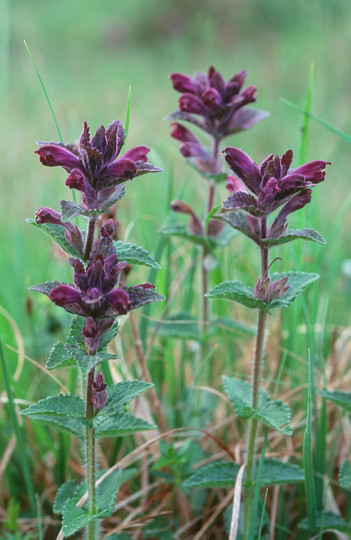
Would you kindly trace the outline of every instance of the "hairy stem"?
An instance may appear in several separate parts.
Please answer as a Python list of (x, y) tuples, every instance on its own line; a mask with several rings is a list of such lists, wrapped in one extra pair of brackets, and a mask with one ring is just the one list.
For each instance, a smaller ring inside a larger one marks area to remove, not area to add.
[[(89, 514), (96, 514), (96, 492), (95, 485), (96, 469), (96, 452), (95, 429), (86, 427), (86, 451), (87, 461), (86, 465), (87, 469), (88, 499), (88, 508)], [(94, 411), (92, 396), (93, 391), (92, 384), (94, 380), (95, 371), (94, 367), (89, 373), (87, 378), (86, 397), (86, 420), (93, 419)], [(95, 519), (94, 521), (89, 522), (87, 530), (87, 540), (96, 540), (97, 536), (97, 523)]]
[(91, 252), (94, 239), (94, 237), (96, 220), (95, 216), (89, 220), (85, 250), (84, 255), (84, 259), (86, 262), (89, 258)]
[[(247, 445), (245, 482), (244, 501), (244, 539), (248, 540), (249, 536), (254, 496), (254, 483), (253, 478), (256, 443), (257, 422), (257, 418), (250, 418), (249, 423)], [(264, 350), (267, 315), (267, 311), (259, 309), (254, 360), (252, 378), (252, 408), (257, 410), (259, 405), (259, 401)], [(268, 277), (268, 249), (261, 244), (261, 278)], [(267, 233), (267, 225), (266, 218), (261, 218), (261, 239), (265, 238)]]

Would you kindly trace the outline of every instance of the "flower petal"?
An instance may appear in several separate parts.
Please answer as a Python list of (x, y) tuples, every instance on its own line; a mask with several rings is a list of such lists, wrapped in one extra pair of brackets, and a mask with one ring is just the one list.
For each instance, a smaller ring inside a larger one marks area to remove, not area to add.
[(72, 286), (63, 284), (57, 286), (53, 288), (49, 295), (50, 300), (57, 305), (61, 307), (64, 307), (69, 304), (80, 304), (81, 298), (81, 293), (76, 289)]
[(57, 166), (61, 166), (69, 172), (70, 172), (75, 168), (82, 169), (82, 165), (77, 155), (62, 144), (52, 143), (44, 143), (39, 149), (34, 152), (39, 155), (41, 163), (46, 166), (53, 167)]
[(173, 84), (173, 88), (179, 92), (184, 92), (189, 93), (196, 94), (196, 87), (194, 84), (193, 80), (190, 76), (179, 73), (172, 73), (170, 76), (171, 79)]
[(150, 150), (149, 148), (143, 145), (141, 145), (132, 148), (125, 153), (121, 157), (121, 159), (127, 159), (131, 160), (135, 162), (140, 162), (144, 163), (147, 162), (147, 155)]
[(251, 158), (238, 148), (228, 147), (221, 153), (225, 153), (225, 158), (230, 167), (243, 182), (248, 189), (258, 195), (260, 188), (260, 182), (261, 178), (259, 172), (258, 166)]

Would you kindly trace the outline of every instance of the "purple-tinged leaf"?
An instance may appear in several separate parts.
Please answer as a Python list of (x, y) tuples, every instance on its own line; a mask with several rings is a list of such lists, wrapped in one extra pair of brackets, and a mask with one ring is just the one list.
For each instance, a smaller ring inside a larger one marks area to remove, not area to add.
[(242, 131), (250, 128), (261, 121), (269, 116), (269, 112), (261, 111), (256, 109), (248, 108), (240, 108), (233, 116), (231, 121), (229, 127), (228, 135)]
[(52, 290), (57, 286), (62, 285), (66, 285), (65, 283), (61, 283), (57, 281), (51, 282), (47, 281), (47, 282), (31, 286), (27, 289), (34, 291), (41, 292), (46, 295), (49, 296)]
[(67, 201), (63, 200), (61, 202), (60, 200), (60, 204), (62, 215), (62, 222), (66, 222), (79, 215), (83, 213), (85, 211), (84, 210), (80, 204), (71, 201)]
[(154, 291), (150, 288), (143, 288), (143, 286), (133, 286), (124, 288), (128, 294), (130, 299), (131, 305), (130, 309), (135, 309), (141, 306), (148, 304), (152, 302), (156, 302), (165, 300), (164, 296)]

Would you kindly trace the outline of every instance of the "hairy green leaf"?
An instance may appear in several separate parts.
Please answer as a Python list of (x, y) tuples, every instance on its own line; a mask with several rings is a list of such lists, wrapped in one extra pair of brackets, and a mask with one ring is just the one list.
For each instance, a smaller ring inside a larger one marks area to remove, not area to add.
[(294, 230), (289, 230), (279, 238), (268, 238), (263, 240), (261, 243), (270, 247), (284, 244), (296, 239), (303, 239), (312, 241), (322, 245), (326, 244), (326, 242), (322, 235), (317, 231), (313, 229), (306, 229)]
[(61, 212), (61, 216), (62, 222), (66, 222), (79, 215), (84, 212), (83, 207), (79, 204), (75, 202), (62, 200), (63, 201), (60, 201)]
[(284, 277), (288, 277), (288, 282), (289, 288), (287, 292), (283, 296), (283, 297), (272, 301), (269, 305), (269, 307), (281, 307), (283, 308), (288, 307), (303, 290), (306, 286), (318, 279), (319, 279), (319, 275), (317, 273), (295, 272), (291, 271), (287, 273), (274, 273), (272, 277), (273, 282), (277, 280), (283, 279)]
[(108, 437), (116, 437), (125, 435), (136, 432), (156, 429), (156, 426), (149, 423), (148, 422), (129, 413), (121, 412), (121, 413), (105, 418), (96, 429), (96, 434), (97, 438)]
[(268, 304), (259, 299), (254, 299), (253, 288), (244, 286), (241, 282), (236, 280), (237, 281), (229, 281), (221, 283), (212, 290), (204, 295), (209, 298), (220, 298), (232, 300), (244, 305), (247, 307), (252, 308), (268, 309)]
[(96, 416), (93, 421), (94, 427), (98, 427), (105, 419), (122, 411), (123, 406), (139, 395), (140, 393), (153, 386), (153, 384), (137, 380), (131, 380), (118, 383), (107, 388), (108, 398), (106, 405)]
[[(64, 502), (62, 511), (63, 515), (63, 532), (66, 537), (71, 535), (82, 528), (88, 523), (93, 520), (107, 517), (112, 514), (114, 510), (116, 497), (121, 483), (121, 469), (116, 469), (105, 478), (96, 488), (96, 504), (97, 510), (94, 515), (87, 513), (87, 502), (81, 507), (76, 506), (78, 501), (87, 489), (87, 485), (86, 480), (77, 486), (73, 494), (71, 493), (72, 489), (70, 487), (70, 497)], [(64, 492), (60, 498), (60, 503), (63, 498)], [(102, 471), (99, 476), (103, 475)]]
[(121, 241), (116, 241), (114, 244), (117, 252), (119, 261), (125, 261), (130, 264), (142, 265), (150, 267), (157, 269), (161, 268), (157, 262), (145, 249), (140, 246), (129, 243), (124, 243)]
[(55, 514), (62, 514), (64, 506), (68, 499), (73, 498), (77, 488), (77, 482), (73, 480), (61, 485), (58, 490), (54, 501), (53, 510)]
[(346, 488), (350, 488), (351, 486), (351, 465), (349, 461), (345, 460), (342, 464), (340, 468), (339, 475), (339, 482), (341, 487)]
[(233, 405), (235, 413), (238, 417), (245, 418), (255, 417), (266, 425), (287, 435), (292, 435), (292, 431), (289, 424), (291, 417), (290, 408), (280, 400), (271, 400), (269, 396), (265, 391), (261, 390), (258, 410), (252, 409), (252, 386), (246, 381), (231, 377), (223, 376), (223, 384), (226, 392)]
[(54, 427), (59, 431), (63, 431), (72, 435), (72, 434), (78, 437), (79, 439), (84, 440), (85, 435), (83, 427), (83, 420), (79, 420), (75, 418), (70, 418), (66, 416), (56, 416), (40, 414), (34, 414), (30, 416), (31, 420), (37, 421), (44, 424)]
[(323, 397), (330, 401), (346, 410), (346, 411), (351, 412), (351, 393), (346, 392), (342, 391), (333, 391), (321, 390), (317, 390), (318, 393)]
[[(227, 462), (222, 460), (218, 460), (208, 464), (198, 467), (189, 479), (184, 482), (184, 487), (233, 487), (235, 480), (240, 466), (232, 462)], [(295, 483), (303, 482), (304, 478), (304, 471), (296, 465), (280, 461), (276, 459), (264, 459), (263, 469), (260, 484), (262, 486)]]
[(50, 351), (48, 359), (46, 363), (46, 368), (50, 370), (60, 367), (77, 367), (76, 362), (65, 348), (64, 345), (58, 342), (54, 344)]
[[(342, 517), (331, 512), (326, 512), (322, 511), (316, 513), (316, 531), (320, 531), (335, 530), (340, 532), (351, 533), (351, 525)], [(299, 523), (298, 527), (300, 531), (308, 532), (309, 530), (308, 521), (307, 517)]]
[(79, 396), (70, 394), (68, 395), (58, 394), (58, 395), (45, 398), (21, 411), (21, 415), (39, 415), (66, 416), (79, 419), (84, 418), (85, 412), (85, 405), (83, 400)]
[(234, 229), (241, 232), (252, 240), (257, 244), (257, 239), (252, 230), (248, 222), (246, 215), (242, 212), (238, 210), (239, 211), (232, 211), (220, 213), (213, 216), (216, 219), (218, 219), (227, 223)]
[(86, 526), (89, 522), (99, 518), (100, 517), (105, 517), (104, 512), (99, 512), (95, 514), (89, 514), (87, 510), (81, 507), (77, 507), (75, 502), (73, 499), (69, 499), (65, 505), (63, 510), (62, 525), (62, 530), (65, 537), (69, 537), (79, 530)]
[(58, 225), (49, 223), (45, 223), (40, 225), (38, 225), (34, 219), (27, 219), (26, 221), (32, 225), (42, 230), (52, 238), (65, 252), (74, 257), (82, 258), (82, 254), (81, 254), (72, 247), (68, 241), (65, 236), (64, 228)]
[(229, 281), (221, 283), (204, 296), (211, 298), (220, 298), (232, 300), (254, 309), (263, 309), (268, 311), (272, 308), (281, 308), (288, 307), (303, 290), (308, 284), (319, 278), (319, 274), (311, 273), (290, 272), (281, 274), (275, 273), (272, 277), (272, 282), (288, 277), (288, 282), (289, 288), (285, 294), (280, 298), (272, 300), (268, 303), (260, 299), (254, 297), (254, 292), (252, 287), (246, 287), (239, 281)]
[(96, 491), (96, 503), (98, 512), (103, 512), (105, 517), (112, 514), (114, 510), (116, 498), (120, 487), (122, 471), (118, 468), (113, 471), (97, 486)]

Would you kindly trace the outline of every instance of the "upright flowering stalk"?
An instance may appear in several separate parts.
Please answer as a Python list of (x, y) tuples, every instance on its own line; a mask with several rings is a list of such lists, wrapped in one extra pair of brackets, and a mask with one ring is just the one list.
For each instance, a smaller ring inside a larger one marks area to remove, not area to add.
[[(205, 209), (206, 217), (214, 206), (216, 182), (226, 179), (226, 173), (221, 170), (219, 151), (223, 139), (231, 135), (250, 128), (268, 115), (266, 113), (247, 106), (256, 101), (257, 95), (255, 86), (244, 86), (247, 71), (242, 71), (233, 75), (227, 83), (218, 71), (211, 65), (207, 74), (202, 72), (196, 72), (193, 77), (184, 74), (176, 73), (171, 74), (171, 79), (175, 90), (181, 93), (179, 100), (179, 108), (168, 116), (168, 120), (179, 120), (203, 130), (211, 142), (207, 147), (192, 131), (179, 122), (172, 123), (172, 129), (171, 136), (181, 142), (180, 151), (192, 166), (204, 177), (208, 184), (208, 194)], [(202, 320), (204, 326), (208, 320), (207, 303), (204, 295), (208, 288), (208, 267), (207, 256), (214, 248), (224, 245), (232, 237), (224, 235), (223, 224), (214, 220), (209, 220), (207, 225), (189, 205), (179, 201), (172, 201), (172, 211), (189, 214), (188, 232), (177, 227), (166, 227), (161, 231), (165, 234), (181, 235), (202, 247), (202, 285), (203, 293)]]
[[(76, 504), (87, 489), (84, 485), (72, 487), (72, 482), (61, 486), (55, 505), (55, 511), (63, 514), (63, 536), (70, 536), (86, 525), (88, 540), (99, 538), (97, 519), (112, 514), (120, 480), (120, 470), (114, 471), (114, 478), (109, 478), (96, 490), (96, 438), (128, 431), (128, 423), (137, 427), (133, 431), (154, 428), (147, 423), (125, 412), (124, 405), (141, 392), (153, 385), (139, 381), (128, 381), (115, 385), (107, 386), (102, 373), (95, 371), (101, 362), (115, 357), (105, 351), (118, 330), (117, 317), (150, 302), (164, 300), (149, 282), (127, 287), (119, 284), (121, 273), (129, 261), (145, 263), (145, 252), (149, 262), (156, 264), (148, 254), (137, 246), (128, 244), (128, 250), (124, 250), (120, 242), (116, 244), (113, 239), (114, 229), (113, 219), (107, 220), (96, 235), (96, 224), (98, 216), (105, 214), (112, 205), (123, 196), (125, 182), (148, 172), (157, 172), (161, 170), (147, 162), (148, 147), (137, 146), (120, 155), (124, 144), (125, 136), (122, 124), (118, 121), (113, 121), (106, 130), (101, 125), (91, 140), (86, 122), (77, 146), (59, 143), (40, 143), (40, 148), (36, 151), (42, 164), (49, 167), (60, 166), (67, 172), (66, 186), (81, 193), (80, 203), (60, 201), (61, 213), (49, 208), (41, 208), (36, 212), (33, 224), (42, 228), (70, 255), (69, 262), (73, 269), (73, 283), (46, 282), (29, 288), (46, 294), (53, 303), (75, 316), (72, 322), (70, 334), (65, 344), (57, 343), (51, 351), (47, 365), (48, 369), (59, 367), (79, 367), (85, 379), (85, 401), (76, 395), (65, 395), (51, 396), (21, 412), (77, 435), (86, 443), (88, 504), (77, 509)], [(88, 222), (85, 232), (70, 221), (79, 215), (85, 216)]]
[[(290, 169), (293, 157), (292, 151), (288, 150), (282, 157), (270, 155), (259, 166), (247, 155), (237, 148), (227, 147), (223, 153), (234, 175), (229, 175), (227, 185), (230, 195), (223, 203), (221, 213), (215, 217), (227, 223), (247, 236), (259, 247), (261, 265), (261, 273), (254, 287), (250, 288), (237, 281), (229, 281), (218, 285), (205, 296), (213, 298), (224, 298), (236, 301), (248, 307), (258, 309), (258, 319), (252, 379), (252, 387), (245, 381), (224, 377), (224, 385), (237, 415), (249, 419), (246, 460), (244, 539), (249, 538), (250, 522), (252, 515), (254, 487), (254, 461), (258, 420), (288, 435), (292, 433), (289, 424), (290, 412), (287, 406), (280, 401), (270, 399), (267, 393), (261, 390), (261, 383), (267, 316), (271, 309), (278, 307), (288, 307), (305, 286), (319, 277), (318, 275), (295, 272), (270, 276), (269, 251), (272, 247), (300, 238), (314, 241), (321, 244), (325, 243), (323, 237), (314, 229), (288, 230), (287, 217), (293, 212), (304, 207), (311, 200), (312, 188), (324, 180), (327, 161), (313, 161), (295, 169)], [(273, 221), (269, 221), (269, 216), (279, 209)]]

